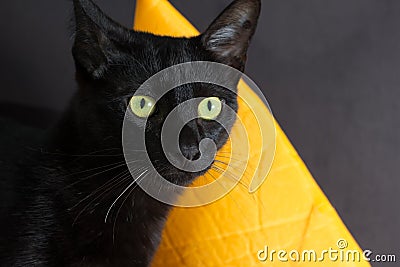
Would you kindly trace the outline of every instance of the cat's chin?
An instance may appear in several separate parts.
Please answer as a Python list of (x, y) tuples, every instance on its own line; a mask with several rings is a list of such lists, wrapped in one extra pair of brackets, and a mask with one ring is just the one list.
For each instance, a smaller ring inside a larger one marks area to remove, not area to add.
[(198, 172), (188, 172), (180, 170), (174, 169), (160, 173), (161, 176), (168, 181), (177, 185), (182, 186), (188, 186), (193, 183), (196, 179), (205, 174), (210, 170), (212, 165), (209, 166), (203, 170)]

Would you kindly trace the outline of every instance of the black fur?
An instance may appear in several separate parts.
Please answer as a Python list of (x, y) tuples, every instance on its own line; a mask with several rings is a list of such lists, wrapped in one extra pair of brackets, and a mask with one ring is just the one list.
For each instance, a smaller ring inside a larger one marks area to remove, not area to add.
[[(228, 64), (240, 70), (244, 69), (248, 45), (256, 27), (261, 0), (237, 0), (220, 15), (203, 35), (192, 38), (169, 38), (130, 30), (111, 20), (90, 0), (74, 0), (75, 20), (76, 24), (75, 41), (72, 50), (76, 65), (76, 77), (79, 89), (60, 122), (49, 133), (35, 135), (22, 128), (15, 133), (5, 132), (10, 126), (2, 128), (3, 138), (23, 134), (35, 141), (28, 146), (26, 141), (8, 139), (2, 145), (8, 152), (2, 153), (1, 170), (1, 221), (0, 266), (148, 266), (160, 241), (161, 233), (170, 207), (153, 199), (137, 187), (133, 189), (119, 201), (105, 223), (106, 214), (111, 204), (132, 181), (122, 154), (121, 134), (122, 124), (129, 100), (139, 86), (147, 79), (164, 68), (180, 63), (194, 61), (213, 61)], [(205, 84), (192, 84), (173, 89), (160, 100), (156, 112), (149, 120), (146, 126), (146, 142), (156, 168), (171, 181), (181, 185), (189, 184), (202, 173), (187, 173), (170, 165), (161, 151), (160, 130), (166, 116), (176, 105), (194, 97), (218, 96), (235, 111), (238, 107), (235, 94), (225, 89)], [(219, 148), (226, 142), (228, 134), (217, 122), (198, 119), (186, 125), (180, 138), (180, 146), (190, 160), (198, 151), (198, 142), (205, 137), (212, 138)], [(228, 126), (232, 126), (235, 118), (229, 118)]]

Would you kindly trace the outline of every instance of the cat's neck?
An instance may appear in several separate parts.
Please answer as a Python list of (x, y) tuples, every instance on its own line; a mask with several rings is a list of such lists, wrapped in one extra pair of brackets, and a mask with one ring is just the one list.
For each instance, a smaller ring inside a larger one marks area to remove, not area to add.
[[(74, 251), (83, 251), (80, 256), (100, 262), (104, 261), (103, 257), (109, 258), (113, 261), (118, 259), (151, 258), (160, 240), (161, 232), (171, 207), (152, 198), (134, 183), (134, 179), (126, 166), (121, 145), (116, 141), (121, 136), (96, 136), (95, 132), (81, 126), (79, 119), (74, 112), (68, 112), (52, 132), (45, 161), (53, 182), (48, 190), (53, 191), (59, 209), (60, 223), (67, 232), (71, 233), (78, 242), (80, 248)], [(130, 255), (124, 254), (129, 246), (131, 251), (137, 251)], [(89, 247), (96, 247), (95, 251)]]

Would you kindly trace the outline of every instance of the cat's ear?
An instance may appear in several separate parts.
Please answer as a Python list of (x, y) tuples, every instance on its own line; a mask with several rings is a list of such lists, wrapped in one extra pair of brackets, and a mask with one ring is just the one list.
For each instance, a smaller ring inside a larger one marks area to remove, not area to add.
[(236, 0), (222, 12), (201, 36), (203, 44), (217, 59), (224, 63), (240, 70), (244, 69), (247, 56), (247, 51), (251, 39), (256, 29), (257, 23), (261, 8), (261, 0)]
[(75, 26), (75, 39), (72, 51), (76, 63), (95, 79), (101, 78), (107, 70), (109, 64), (118, 53), (118, 51), (115, 44), (121, 41), (130, 34), (129, 30), (114, 21), (104, 14), (99, 7), (90, 0), (74, 0)]

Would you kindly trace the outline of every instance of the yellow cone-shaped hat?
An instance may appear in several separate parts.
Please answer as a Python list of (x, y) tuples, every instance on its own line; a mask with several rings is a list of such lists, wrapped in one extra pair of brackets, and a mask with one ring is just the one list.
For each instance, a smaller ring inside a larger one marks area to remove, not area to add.
[[(170, 215), (163, 233), (162, 241), (152, 265), (157, 267), (198, 266), (242, 266), (246, 267), (257, 266), (370, 266), (363, 258), (359, 247), (313, 178), (279, 126), (274, 122), (276, 129), (276, 151), (274, 161), (270, 170), (271, 150), (271, 136), (261, 136), (258, 127), (266, 127), (271, 135), (275, 133), (268, 122), (260, 125), (253, 113), (270, 114), (268, 109), (258, 97), (245, 83), (241, 82), (238, 90), (248, 102), (239, 101), (239, 117), (245, 126), (248, 140), (238, 140), (249, 143), (250, 161), (246, 173), (251, 172), (256, 175), (255, 180), (262, 181), (268, 173), (267, 180), (251, 195), (246, 185), (250, 186), (251, 181), (244, 180), (244, 186), (240, 184), (222, 199), (208, 205), (194, 208), (174, 208)], [(137, 0), (134, 29), (161, 35), (191, 37), (199, 33), (167, 0)], [(338, 255), (354, 250), (360, 252), (361, 260), (335, 258), (330, 259), (326, 253), (322, 261), (323, 250), (331, 249), (338, 250)], [(242, 137), (234, 126), (231, 136), (232, 143)], [(313, 260), (314, 255), (303, 257), (304, 250), (314, 250), (317, 254), (317, 262)], [(270, 255), (272, 250), (284, 250), (288, 253), (279, 260), (277, 253)]]

